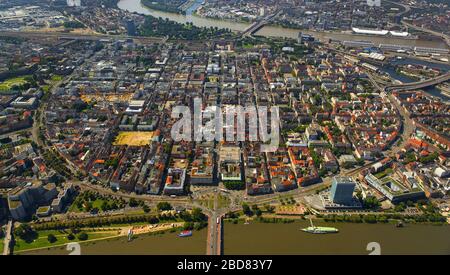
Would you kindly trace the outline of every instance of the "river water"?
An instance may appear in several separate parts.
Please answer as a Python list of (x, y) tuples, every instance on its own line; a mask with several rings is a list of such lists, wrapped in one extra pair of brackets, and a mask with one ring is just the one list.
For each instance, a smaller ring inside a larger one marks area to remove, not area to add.
[[(230, 29), (234, 31), (241, 31), (245, 29), (249, 24), (245, 24), (204, 18), (192, 15), (192, 7), (187, 11), (186, 15), (179, 14), (160, 11), (149, 9), (145, 7), (141, 4), (140, 0), (120, 0), (117, 6), (121, 9), (146, 15), (150, 15), (156, 17), (167, 18), (173, 21), (184, 24), (185, 23), (192, 22), (195, 26), (202, 27), (211, 27), (226, 28)], [(195, 5), (199, 5), (197, 0)]]
[[(117, 6), (121, 9), (142, 14), (158, 17), (166, 18), (179, 23), (186, 23), (190, 22), (199, 27), (211, 27), (226, 28), (235, 31), (241, 31), (247, 28), (251, 24), (245, 23), (205, 18), (204, 18), (191, 14), (204, 0), (197, 0), (192, 7), (188, 10), (186, 15), (172, 13), (148, 9), (141, 4), (140, 0), (120, 0)], [(389, 37), (358, 35), (346, 33), (334, 32), (325, 32), (303, 31), (304, 32), (312, 35), (321, 40), (333, 39), (342, 41), (347, 40), (358, 40), (371, 41), (376, 44), (384, 43), (387, 44), (394, 44), (414, 46), (441, 48), (446, 48), (447, 46), (443, 40), (413, 39), (405, 39)], [(258, 35), (270, 37), (280, 37), (297, 39), (300, 30), (286, 28), (275, 26), (266, 26), (256, 33)]]
[[(299, 229), (309, 226), (309, 221), (298, 221), (288, 224), (277, 224), (253, 222), (247, 225), (224, 222), (224, 255), (256, 254), (266, 255), (289, 254), (293, 255), (312, 254), (368, 254), (367, 245), (372, 242), (377, 242), (381, 248), (381, 254), (450, 254), (450, 225), (442, 225), (406, 224), (404, 228), (397, 228), (392, 224), (363, 224), (314, 222), (318, 226), (332, 226), (337, 228), (341, 231), (336, 234), (311, 234), (303, 232)], [(174, 233), (168, 233), (160, 235), (140, 235), (134, 240), (129, 243), (125, 237), (82, 244), (81, 249), (81, 255), (112, 255), (116, 254), (123, 255), (129, 254), (134, 255), (154, 255), (158, 254), (169, 255), (206, 255), (206, 245), (207, 229), (199, 231), (194, 231), (193, 237), (181, 238)], [(21, 254), (58, 254), (67, 255), (66, 246), (39, 250)]]
[(247, 254), (292, 254), (296, 255), (303, 254), (368, 254), (367, 245), (372, 242), (378, 242), (381, 248), (381, 254), (450, 254), (450, 225), (439, 226), (433, 225), (408, 224), (403, 228), (397, 228), (392, 224), (371, 224), (331, 223), (317, 222), (316, 226), (332, 226), (337, 228), (341, 231), (336, 234), (312, 234), (303, 232), (299, 229), (309, 226), (309, 221), (298, 221), (290, 224), (252, 223), (248, 225), (226, 223), (224, 230), (224, 255)]

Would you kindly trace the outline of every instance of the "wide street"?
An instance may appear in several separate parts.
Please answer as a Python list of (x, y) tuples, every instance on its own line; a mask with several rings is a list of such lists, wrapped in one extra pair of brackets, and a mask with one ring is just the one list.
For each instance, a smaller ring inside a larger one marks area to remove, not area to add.
[(378, 82), (375, 77), (372, 73), (368, 72), (367, 74), (372, 84), (379, 90), (381, 94), (387, 96), (391, 103), (396, 109), (402, 120), (402, 127), (400, 141), (393, 144), (390, 149), (385, 152), (386, 155), (395, 155), (399, 151), (404, 148), (409, 139), (413, 133), (415, 129), (415, 125), (413, 121), (402, 106), (400, 104), (396, 98), (390, 93), (386, 93), (383, 88)]

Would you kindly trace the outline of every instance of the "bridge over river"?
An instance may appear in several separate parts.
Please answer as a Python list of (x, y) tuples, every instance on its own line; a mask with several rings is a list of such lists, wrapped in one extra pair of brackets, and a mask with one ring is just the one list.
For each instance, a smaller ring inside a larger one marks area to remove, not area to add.
[(253, 35), (255, 33), (259, 30), (266, 25), (271, 23), (269, 22), (282, 13), (282, 10), (280, 10), (272, 14), (267, 16), (262, 19), (255, 22), (251, 25), (248, 27), (241, 33), (242, 37), (249, 36)]

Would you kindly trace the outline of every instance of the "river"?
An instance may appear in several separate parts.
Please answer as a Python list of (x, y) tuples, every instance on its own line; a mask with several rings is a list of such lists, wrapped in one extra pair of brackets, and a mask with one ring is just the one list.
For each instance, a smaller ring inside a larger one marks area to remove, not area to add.
[[(187, 10), (187, 14), (185, 15), (154, 10), (144, 7), (139, 0), (120, 0), (117, 6), (121, 9), (142, 14), (158, 17), (166, 18), (179, 23), (185, 23), (192, 22), (195, 26), (202, 27), (211, 27), (226, 28), (235, 31), (241, 31), (247, 28), (251, 24), (200, 17), (192, 14), (203, 1), (204, 0), (198, 0)], [(329, 39), (333, 39), (342, 41), (347, 40), (359, 40), (370, 41), (376, 44), (384, 43), (387, 44), (395, 44), (413, 46), (440, 48), (447, 48), (446, 43), (440, 39), (435, 40), (421, 39), (406, 39), (389, 37), (375, 36), (359, 35), (337, 32), (325, 32), (303, 31), (304, 33), (308, 33), (323, 41)], [(280, 37), (297, 39), (300, 30), (293, 29), (274, 26), (265, 26), (255, 34), (268, 37)]]
[[(332, 226), (337, 228), (341, 231), (336, 234), (315, 235), (303, 232), (299, 229), (309, 226), (309, 221), (297, 221), (293, 223), (282, 224), (252, 222), (248, 225), (225, 222), (224, 227), (224, 255), (256, 254), (265, 255), (290, 254), (294, 255), (311, 254), (370, 254), (366, 249), (368, 243), (377, 242), (381, 248), (381, 254), (450, 254), (450, 225), (406, 224), (404, 228), (397, 228), (392, 224), (375, 224), (333, 223), (315, 222), (317, 226)], [(206, 229), (199, 231), (194, 231), (193, 237), (181, 238), (174, 233), (167, 233), (160, 235), (140, 235), (134, 240), (129, 243), (125, 237), (86, 243), (81, 246), (81, 255), (112, 255), (116, 254), (125, 255), (129, 254), (134, 255), (202, 255), (206, 254)], [(67, 255), (66, 246), (39, 250), (20, 254), (58, 254)]]
[[(145, 7), (141, 4), (140, 0), (119, 0), (118, 7), (123, 10), (126, 10), (130, 12), (136, 12), (140, 14), (149, 15), (156, 17), (167, 18), (173, 21), (184, 24), (185, 23), (192, 22), (195, 26), (202, 27), (211, 27), (226, 28), (230, 29), (234, 31), (241, 31), (245, 29), (249, 24), (238, 23), (221, 20), (208, 19), (193, 15), (192, 12), (193, 12), (192, 7), (188, 9), (186, 15), (179, 14), (160, 11), (149, 9)], [(193, 5), (199, 5), (198, 1)]]
[(226, 223), (224, 230), (224, 255), (259, 254), (263, 255), (290, 254), (298, 255), (303, 254), (370, 254), (366, 249), (369, 242), (378, 242), (381, 248), (381, 254), (450, 254), (450, 225), (432, 225), (408, 224), (403, 228), (397, 228), (392, 224), (369, 224), (333, 223), (316, 222), (318, 226), (332, 226), (337, 228), (341, 231), (336, 234), (312, 234), (303, 232), (299, 229), (309, 226), (309, 221), (298, 221), (290, 224), (252, 223), (247, 225)]

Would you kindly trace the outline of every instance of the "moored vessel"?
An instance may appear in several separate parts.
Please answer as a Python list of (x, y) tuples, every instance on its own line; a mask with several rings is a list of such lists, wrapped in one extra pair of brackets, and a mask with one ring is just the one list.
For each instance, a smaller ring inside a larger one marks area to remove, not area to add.
[(186, 230), (184, 231), (183, 231), (179, 234), (177, 235), (180, 237), (188, 237), (192, 236), (192, 231), (190, 230)]
[(311, 219), (310, 220), (311, 226), (301, 229), (303, 231), (308, 233), (317, 234), (326, 234), (333, 233), (337, 233), (340, 231), (336, 228), (332, 227), (320, 227), (314, 226)]

